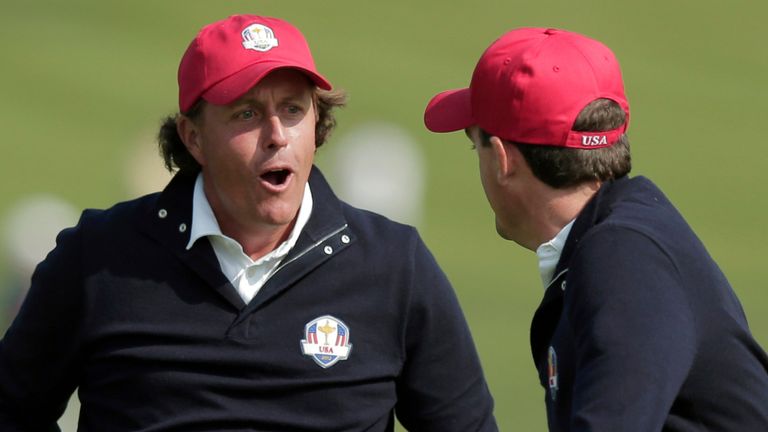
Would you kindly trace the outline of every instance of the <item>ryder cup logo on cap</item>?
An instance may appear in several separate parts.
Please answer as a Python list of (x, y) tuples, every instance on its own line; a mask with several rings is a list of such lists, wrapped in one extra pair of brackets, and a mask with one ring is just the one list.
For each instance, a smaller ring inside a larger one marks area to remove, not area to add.
[(276, 38), (272, 29), (261, 24), (254, 24), (243, 30), (242, 34), (243, 40), (242, 44), (244, 48), (264, 52), (278, 46), (278, 39)]
[(349, 342), (350, 338), (350, 332), (348, 326), (338, 319), (329, 315), (324, 315), (313, 320), (306, 324), (304, 332), (305, 339), (301, 340), (301, 346), (302, 354), (309, 356), (320, 366), (327, 369), (342, 360), (346, 360), (349, 356), (352, 346)]
[[(427, 106), (424, 119), (426, 127), (433, 132), (450, 132), (477, 126), (494, 136), (517, 143), (587, 149), (601, 148), (613, 145), (626, 132), (629, 120), (629, 105), (626, 98), (619, 64), (611, 50), (601, 43), (580, 34), (557, 29), (537, 28), (521, 28), (506, 33), (487, 48), (476, 65), (468, 88), (445, 91), (435, 96)], [(576, 131), (572, 129), (581, 110), (591, 102), (603, 98), (617, 102), (625, 112), (626, 120), (623, 125), (613, 130), (597, 132)]]
[(251, 15), (235, 15), (203, 27), (187, 48), (180, 62), (178, 73), (179, 95), (179, 108), (181, 113), (186, 113), (201, 99), (216, 105), (225, 105), (233, 102), (246, 93), (274, 70), (286, 68), (304, 73), (317, 87), (330, 91), (331, 85), (317, 70), (307, 42), (301, 32), (288, 22), (275, 18)]

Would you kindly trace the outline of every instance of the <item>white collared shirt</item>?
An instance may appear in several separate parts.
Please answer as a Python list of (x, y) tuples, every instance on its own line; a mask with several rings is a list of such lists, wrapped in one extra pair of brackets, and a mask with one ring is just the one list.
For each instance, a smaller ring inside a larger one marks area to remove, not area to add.
[(222, 272), (236, 289), (245, 303), (249, 303), (275, 271), (282, 260), (294, 246), (300, 234), (310, 217), (313, 206), (313, 202), (309, 184), (306, 183), (303, 198), (296, 222), (288, 238), (269, 253), (255, 261), (245, 254), (241, 245), (235, 240), (223, 234), (203, 189), (203, 175), (201, 171), (198, 176), (194, 187), (193, 200), (192, 221), (187, 249), (191, 248), (197, 240), (207, 236), (218, 259)]
[(539, 246), (536, 251), (538, 262), (539, 270), (542, 282), (546, 289), (551, 282), (556, 267), (559, 261), (563, 249), (575, 219), (563, 227), (560, 231), (553, 239)]

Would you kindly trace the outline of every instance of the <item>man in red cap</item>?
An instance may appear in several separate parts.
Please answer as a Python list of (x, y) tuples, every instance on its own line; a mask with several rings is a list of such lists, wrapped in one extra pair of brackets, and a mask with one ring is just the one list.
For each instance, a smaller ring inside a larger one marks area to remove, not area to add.
[(81, 403), (79, 431), (393, 431), (396, 417), (409, 430), (444, 432), (496, 431), (493, 404), (470, 333), (450, 284), (414, 229), (340, 202), (312, 161), (336, 122), (331, 111), (345, 100), (316, 69), (305, 39), (295, 27), (280, 19), (240, 14), (204, 27), (189, 46), (179, 65), (179, 114), (167, 118), (160, 131), (160, 144), (167, 168), (177, 172), (163, 192), (118, 204), (109, 210), (84, 212), (77, 226), (60, 233), (57, 246), (36, 270), (25, 304), (0, 345), (0, 431), (57, 431), (56, 422), (75, 387)]
[(630, 115), (619, 66), (612, 52), (601, 43), (576, 33), (553, 29), (525, 28), (507, 32), (486, 50), (476, 66), (469, 87), (437, 94), (425, 109), (425, 124), (433, 132), (465, 131), (478, 153), (481, 182), (496, 217), (496, 229), (501, 236), (537, 253), (545, 295), (531, 323), (532, 355), (544, 390), (550, 431), (768, 431), (768, 358), (749, 332), (745, 315), (729, 283), (681, 215), (654, 184), (644, 177), (628, 178), (631, 166), (627, 128)]

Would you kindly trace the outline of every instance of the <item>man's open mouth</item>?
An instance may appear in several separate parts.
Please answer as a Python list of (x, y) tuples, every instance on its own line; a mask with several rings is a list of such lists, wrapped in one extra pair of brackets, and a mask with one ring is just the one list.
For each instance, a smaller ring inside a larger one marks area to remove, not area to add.
[(275, 170), (271, 170), (264, 173), (260, 176), (262, 180), (274, 186), (280, 186), (285, 184), (291, 174), (291, 171), (287, 169), (277, 169)]

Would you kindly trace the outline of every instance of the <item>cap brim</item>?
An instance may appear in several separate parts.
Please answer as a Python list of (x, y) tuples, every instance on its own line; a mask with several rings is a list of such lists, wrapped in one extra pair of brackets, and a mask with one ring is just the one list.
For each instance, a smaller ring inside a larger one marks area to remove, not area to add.
[(433, 97), (425, 109), (424, 120), (427, 129), (433, 132), (451, 132), (465, 129), (475, 124), (472, 114), (470, 95), (470, 90), (467, 88), (444, 91)]
[(212, 86), (202, 94), (203, 99), (215, 105), (225, 105), (233, 102), (239, 98), (260, 82), (260, 81), (270, 73), (278, 69), (293, 69), (303, 73), (316, 85), (320, 88), (326, 90), (331, 90), (332, 86), (323, 76), (312, 70), (299, 66), (277, 62), (264, 62), (254, 64), (228, 77)]

